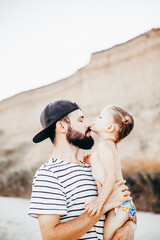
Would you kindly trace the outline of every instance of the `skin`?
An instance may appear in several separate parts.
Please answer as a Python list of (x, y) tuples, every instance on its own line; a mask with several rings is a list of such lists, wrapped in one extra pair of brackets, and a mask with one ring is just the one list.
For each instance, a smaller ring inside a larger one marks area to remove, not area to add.
[(118, 229), (117, 230), (114, 235), (112, 239), (113, 240), (134, 240), (134, 236), (133, 232), (135, 232), (136, 228), (136, 217), (135, 215), (134, 222), (132, 221), (128, 221), (127, 224), (126, 222), (124, 226)]
[[(129, 196), (125, 197), (126, 194), (130, 195), (128, 188), (125, 184), (125, 181), (121, 181), (116, 184), (112, 192), (107, 200), (104, 204), (99, 214), (99, 215), (90, 216), (88, 213), (84, 213), (78, 217), (70, 221), (64, 223), (60, 223), (60, 215), (38, 215), (38, 219), (41, 232), (43, 240), (77, 240), (92, 228), (99, 219), (108, 211), (113, 208), (120, 206), (124, 201), (133, 199)], [(67, 133), (68, 127), (67, 123), (62, 121), (58, 121), (56, 125), (56, 136), (54, 142), (54, 158), (64, 159), (69, 162), (80, 164), (80, 163), (77, 157), (78, 152), (78, 148), (68, 143), (66, 139), (66, 135)], [(85, 134), (86, 131), (90, 124), (85, 118), (81, 110), (76, 110), (68, 115), (70, 119), (71, 125), (74, 130), (78, 129), (81, 133)], [(123, 227), (123, 234), (120, 232), (116, 233), (121, 235), (120, 239), (133, 240), (135, 230), (133, 226), (136, 224), (130, 223)], [(97, 183), (98, 190), (101, 187), (99, 183)], [(121, 191), (123, 190), (127, 191), (125, 193)], [(126, 236), (128, 238), (121, 238)], [(88, 132), (88, 137), (90, 134)], [(129, 233), (127, 232), (129, 228)]]
[[(99, 137), (99, 142), (97, 150), (93, 152), (90, 162), (92, 169), (93, 176), (95, 179), (100, 181), (103, 186), (102, 190), (98, 196), (96, 200), (86, 203), (85, 207), (85, 211), (92, 215), (96, 214), (100, 214), (99, 213), (105, 201), (108, 197), (112, 190), (116, 181), (122, 179), (123, 179), (121, 171), (120, 163), (116, 164), (117, 160), (119, 163), (119, 159), (115, 159), (115, 151), (117, 151), (117, 147), (114, 140), (115, 140), (116, 136), (116, 127), (113, 123), (112, 113), (110, 109), (110, 108), (105, 107), (102, 111), (100, 115), (94, 122), (92, 129)], [(117, 174), (114, 173), (119, 173)]]
[[(104, 172), (106, 172), (105, 177), (103, 183), (103, 187), (100, 193), (96, 199), (90, 202), (85, 204), (85, 211), (92, 215), (97, 214), (99, 214), (100, 211), (106, 199), (107, 199), (111, 192), (113, 188), (115, 183), (114, 168), (114, 159), (113, 154), (110, 150), (105, 142), (103, 143), (103, 147), (101, 143), (98, 150), (101, 154), (99, 157), (102, 158), (98, 161), (101, 161), (103, 165)], [(102, 174), (102, 169), (97, 166), (95, 166), (96, 170), (99, 174), (101, 172)], [(93, 159), (93, 165), (91, 160), (91, 166), (93, 166), (94, 162), (97, 157), (97, 153), (92, 159)], [(107, 165), (106, 162), (106, 158), (107, 160)], [(105, 148), (105, 152), (104, 150)]]
[[(102, 111), (99, 117), (95, 121), (91, 129), (99, 136), (99, 143), (96, 151), (92, 155), (90, 162), (92, 168), (92, 172), (94, 179), (99, 180), (103, 186), (96, 200), (91, 201), (85, 204), (85, 212), (88, 212), (90, 215), (99, 214), (101, 208), (113, 189), (115, 182), (119, 180), (123, 180), (118, 150), (116, 141), (117, 137), (117, 133), (118, 127), (114, 122), (112, 109), (109, 107), (105, 107)], [(104, 239), (108, 240), (112, 238), (116, 230), (117, 229), (123, 226), (125, 222), (129, 220), (129, 217), (126, 211), (119, 209), (118, 214), (116, 218), (114, 216), (114, 210), (108, 214), (107, 218), (104, 225)]]

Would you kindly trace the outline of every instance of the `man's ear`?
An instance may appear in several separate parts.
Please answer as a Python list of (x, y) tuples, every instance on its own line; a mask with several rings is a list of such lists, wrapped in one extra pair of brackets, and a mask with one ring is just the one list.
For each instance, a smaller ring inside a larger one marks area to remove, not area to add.
[(56, 130), (57, 132), (66, 133), (67, 131), (67, 124), (66, 123), (62, 121), (58, 121), (56, 124)]
[(108, 125), (108, 126), (106, 130), (108, 133), (112, 133), (115, 129), (115, 126), (112, 124)]

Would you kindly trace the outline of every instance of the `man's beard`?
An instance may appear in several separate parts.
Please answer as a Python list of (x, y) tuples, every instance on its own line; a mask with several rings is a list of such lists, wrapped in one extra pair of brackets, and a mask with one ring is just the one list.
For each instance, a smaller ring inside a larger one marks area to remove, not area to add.
[(91, 131), (90, 128), (87, 129), (85, 135), (78, 131), (72, 129), (72, 128), (69, 124), (68, 128), (68, 132), (66, 136), (69, 143), (73, 145), (82, 149), (88, 150), (86, 149), (91, 149), (94, 144), (94, 139), (90, 136), (88, 137), (86, 136), (87, 132)]

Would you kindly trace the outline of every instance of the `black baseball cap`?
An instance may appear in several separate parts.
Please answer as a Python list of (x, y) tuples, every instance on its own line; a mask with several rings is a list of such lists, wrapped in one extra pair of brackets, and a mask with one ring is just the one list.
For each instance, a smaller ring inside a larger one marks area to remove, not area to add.
[(37, 134), (33, 139), (33, 142), (36, 143), (40, 142), (48, 138), (49, 136), (49, 131), (50, 127), (54, 125), (59, 120), (70, 113), (81, 108), (74, 102), (72, 102), (68, 100), (60, 100), (49, 104), (45, 107), (40, 116), (40, 120), (41, 124), (44, 129)]

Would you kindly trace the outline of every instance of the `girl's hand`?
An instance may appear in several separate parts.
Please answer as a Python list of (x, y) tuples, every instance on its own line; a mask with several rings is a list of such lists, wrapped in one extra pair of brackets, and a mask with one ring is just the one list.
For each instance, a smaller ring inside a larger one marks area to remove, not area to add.
[(89, 154), (83, 157), (83, 162), (88, 163), (86, 164), (90, 165), (89, 159), (90, 161), (91, 154)]
[(96, 215), (100, 215), (99, 214), (102, 208), (103, 204), (103, 203), (98, 202), (97, 200), (92, 200), (94, 201), (91, 201), (85, 204), (85, 212), (91, 215), (92, 216), (96, 214)]

